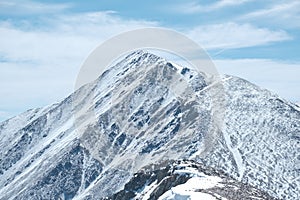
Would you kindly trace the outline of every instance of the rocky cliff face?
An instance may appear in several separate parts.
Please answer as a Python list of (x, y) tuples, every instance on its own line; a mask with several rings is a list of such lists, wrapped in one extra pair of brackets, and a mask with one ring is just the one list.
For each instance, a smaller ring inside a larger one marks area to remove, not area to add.
[[(285, 199), (299, 199), (300, 178), (300, 115), (299, 108), (273, 94), (237, 77), (223, 76), (222, 85), (213, 83), (203, 74), (196, 73), (192, 68), (178, 66), (147, 52), (140, 51), (131, 54), (114, 66), (109, 69), (96, 80), (82, 87), (61, 102), (41, 109), (33, 109), (0, 124), (0, 199), (97, 199), (105, 197), (112, 197), (122, 191), (140, 170), (149, 165), (171, 160), (192, 159), (204, 165), (224, 172), (240, 184), (250, 185), (274, 197)], [(187, 176), (181, 175), (172, 176), (168, 184), (162, 186), (165, 193), (178, 184), (188, 182)], [(217, 116), (216, 103), (221, 102), (221, 114)], [(223, 124), (216, 116), (222, 117)]]

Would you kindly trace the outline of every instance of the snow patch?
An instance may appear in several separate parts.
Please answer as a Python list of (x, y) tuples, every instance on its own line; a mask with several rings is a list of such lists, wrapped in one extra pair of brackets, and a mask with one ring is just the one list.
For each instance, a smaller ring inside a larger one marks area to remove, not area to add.
[[(202, 173), (192, 168), (187, 168), (183, 170), (176, 170), (175, 174), (176, 173), (180, 173), (178, 174), (185, 173), (190, 173), (194, 175), (195, 176), (191, 178), (185, 183), (172, 188), (163, 194), (159, 199), (160, 200), (166, 200), (177, 199), (182, 200), (188, 199), (195, 200), (204, 199), (209, 200), (213, 200), (217, 199), (217, 198), (209, 194), (200, 191), (202, 190), (212, 188), (217, 186), (219, 187), (223, 187), (222, 180), (222, 178), (214, 176), (209, 176)], [(226, 198), (222, 198), (220, 199), (224, 199)]]

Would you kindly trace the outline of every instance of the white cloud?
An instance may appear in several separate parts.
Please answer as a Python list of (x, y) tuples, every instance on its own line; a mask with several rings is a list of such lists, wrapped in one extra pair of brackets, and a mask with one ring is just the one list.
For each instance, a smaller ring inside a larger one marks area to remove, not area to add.
[(1, 43), (0, 52), (5, 59), (16, 61), (33, 61), (42, 64), (59, 61), (62, 62), (66, 62), (82, 60), (92, 49), (111, 36), (127, 30), (135, 29), (141, 27), (156, 26), (155, 22), (138, 21), (130, 20), (123, 20), (106, 12), (97, 12), (93, 13), (89, 13), (68, 15), (62, 15), (42, 22), (47, 24), (47, 28), (33, 27), (24, 29), (7, 23), (0, 23), (0, 31), (1, 35), (0, 42)]
[(5, 14), (10, 15), (14, 15), (31, 14), (29, 15), (36, 14), (42, 14), (55, 13), (63, 11), (71, 7), (71, 4), (61, 3), (52, 4), (48, 3), (41, 3), (29, 0), (2, 0), (0, 3), (0, 12), (3, 16)]
[(81, 65), (92, 50), (108, 38), (121, 32), (143, 27), (156, 26), (157, 22), (151, 22), (135, 20), (125, 20), (115, 16), (110, 12), (97, 12), (93, 13), (89, 13), (66, 15), (60, 15), (54, 18), (40, 21), (48, 25), (44, 27), (36, 27), (26, 24), (25, 28), (6, 22), (0, 22), (0, 97), (0, 110), (6, 110), (5, 116), (10, 116), (8, 112), (15, 114), (16, 109), (20, 112), (33, 107), (43, 106), (64, 98), (67, 94), (73, 91), (75, 80)]
[(238, 20), (243, 21), (253, 21), (256, 23), (274, 24), (280, 25), (282, 27), (292, 28), (294, 27), (299, 28), (300, 26), (300, 1), (296, 0), (291, 0), (287, 1), (284, 1), (284, 3), (278, 4), (274, 3), (267, 8), (261, 9), (245, 14), (238, 18)]
[(190, 37), (196, 41), (206, 49), (213, 49), (228, 48), (226, 49), (234, 48), (238, 48), (256, 46), (268, 44), (268, 43), (282, 41), (292, 39), (285, 31), (281, 30), (276, 30), (276, 31), (264, 28), (258, 28), (252, 25), (248, 24), (226, 23), (222, 24), (206, 25), (196, 27), (187, 33)]
[[(232, 0), (220, 0), (216, 2), (211, 4), (202, 4), (198, 2), (194, 1), (187, 2), (182, 4), (178, 4), (172, 7), (171, 8), (172, 11), (179, 13), (187, 14), (191, 14), (198, 13), (215, 11), (227, 7), (238, 6), (254, 0), (238, 0), (240, 1)], [(168, 10), (170, 9), (169, 7)]]
[[(4, 21), (0, 22), (0, 97), (0, 110), (5, 111), (0, 116), (9, 116), (28, 109), (34, 107), (46, 105), (63, 98), (69, 93), (73, 92), (73, 86), (81, 64), (93, 49), (107, 39), (124, 31), (132, 30), (137, 28), (158, 26), (158, 22), (152, 22), (140, 20), (128, 20), (117, 17), (114, 12), (100, 12), (73, 14), (62, 14), (53, 16), (51, 19), (47, 18), (37, 19), (42, 26), (33, 26), (30, 21), (23, 20), (22, 23), (15, 24), (11, 22)], [(236, 48), (266, 44), (270, 42), (274, 42), (289, 39), (289, 36), (283, 31), (274, 31), (267, 29), (258, 28), (251, 25), (243, 24), (228, 23), (196, 27), (190, 31), (182, 30), (189, 36), (205, 48)]]
[(300, 92), (299, 88), (300, 82), (299, 78), (300, 70), (300, 63), (296, 62), (292, 63), (290, 62), (276, 61), (265, 59), (242, 59), (228, 60), (213, 60), (216, 66), (220, 73), (234, 75), (245, 79), (252, 82), (261, 87), (272, 91), (276, 93), (285, 98), (294, 102), (300, 101)]

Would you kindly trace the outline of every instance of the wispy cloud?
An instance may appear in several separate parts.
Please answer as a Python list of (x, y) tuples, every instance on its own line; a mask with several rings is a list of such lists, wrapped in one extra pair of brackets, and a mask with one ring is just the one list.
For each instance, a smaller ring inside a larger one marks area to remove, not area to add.
[[(109, 12), (92, 12), (88, 13), (61, 15), (56, 16), (50, 19), (39, 19), (41, 24), (48, 24), (41, 26), (28, 26), (31, 22), (27, 21), (25, 27), (4, 21), (0, 22), (0, 96), (5, 98), (0, 98), (0, 110), (13, 111), (17, 110), (22, 111), (34, 107), (46, 105), (62, 98), (73, 91), (75, 80), (80, 66), (91, 51), (104, 41), (112, 36), (128, 30), (144, 27), (154, 26), (158, 23), (139, 20), (127, 20), (120, 18)], [(2, 113), (2, 116), (9, 116), (9, 113)], [(18, 103), (15, 102), (21, 99)]]
[(241, 5), (251, 1), (253, 0), (242, 0), (238, 1), (234, 0), (219, 0), (219, 1), (209, 4), (204, 4), (199, 2), (193, 1), (188, 2), (175, 5), (176, 6), (171, 7), (171, 11), (172, 10), (178, 13), (189, 14), (199, 13), (204, 12), (209, 12), (218, 10), (223, 8)]
[(235, 48), (249, 47), (263, 45), (274, 42), (282, 41), (292, 39), (285, 31), (281, 30), (271, 30), (264, 28), (258, 28), (252, 25), (248, 24), (226, 23), (221, 24), (199, 26), (194, 28), (190, 31), (186, 33), (201, 45), (207, 49), (215, 49), (226, 48), (230, 49)]
[(252, 12), (247, 13), (238, 18), (238, 20), (243, 21), (241, 20), (248, 21), (252, 21), (259, 24), (262, 23), (268, 23), (269, 25), (274, 24), (280, 25), (282, 27), (290, 27), (288, 28), (294, 27), (299, 28), (300, 26), (300, 1), (296, 0), (289, 0), (279, 4), (274, 3), (263, 9), (259, 9)]
[(0, 15), (22, 15), (27, 14), (31, 15), (38, 14), (44, 14), (55, 13), (64, 11), (69, 8), (73, 5), (69, 3), (54, 3), (56, 4), (48, 3), (40, 3), (35, 1), (27, 0), (2, 0), (0, 3)]
[(50, 64), (71, 65), (75, 62), (81, 62), (90, 51), (102, 42), (114, 35), (125, 31), (143, 27), (156, 26), (157, 22), (152, 22), (140, 20), (126, 20), (112, 14), (112, 12), (90, 12), (86, 13), (64, 15), (63, 14), (54, 16), (50, 19), (39, 19), (39, 24), (44, 24), (41, 26), (30, 25), (31, 21), (26, 21), (24, 27), (20, 24), (14, 25), (16, 24), (5, 21), (0, 22), (0, 44), (0, 57), (7, 62), (15, 62), (21, 65), (24, 63), (28, 64), (28, 62), (38, 65)]
[[(159, 22), (143, 20), (131, 20), (119, 17), (114, 11), (100, 12), (72, 13), (62, 11), (68, 11), (70, 4), (56, 4), (40, 3), (28, 0), (24, 1), (11, 1), (5, 0), (0, 2), (0, 15), (7, 13), (10, 17), (13, 12), (28, 15), (43, 13), (57, 13), (50, 18), (39, 15), (33, 19), (21, 19), (0, 21), (0, 96), (5, 98), (0, 98), (0, 110), (4, 111), (0, 113), (0, 117), (9, 116), (17, 111), (22, 111), (32, 107), (45, 105), (65, 97), (67, 93), (72, 92), (77, 73), (84, 60), (94, 48), (110, 37), (125, 31), (132, 30), (137, 28), (159, 26)], [(291, 36), (286, 32), (280, 29), (259, 28), (242, 20), (237, 23), (222, 23), (183, 28), (181, 31), (197, 42), (206, 49), (218, 49), (252, 47), (291, 39)], [(223, 8), (242, 4), (249, 1), (219, 1), (202, 8), (198, 7), (195, 12), (202, 12), (201, 9), (207, 10), (217, 10)], [(251, 15), (257, 17), (261, 15), (256, 13)], [(16, 105), (16, 100), (22, 99)], [(259, 66), (261, 63), (255, 63)], [(261, 62), (262, 65), (267, 63)]]
[(32, 26), (29, 30), (27, 24), (25, 28), (19, 25), (17, 26), (7, 22), (0, 22), (0, 41), (1, 45), (0, 50), (0, 55), (7, 60), (17, 62), (29, 61), (41, 64), (52, 62), (69, 62), (73, 60), (77, 61), (81, 59), (90, 51), (99, 44), (113, 35), (126, 31), (142, 27), (155, 26), (156, 22), (149, 22), (140, 20), (125, 20), (113, 15), (109, 12), (94, 12), (90, 13), (86, 13), (67, 15), (60, 15), (46, 20), (42, 19), (41, 23), (46, 23), (45, 28)]

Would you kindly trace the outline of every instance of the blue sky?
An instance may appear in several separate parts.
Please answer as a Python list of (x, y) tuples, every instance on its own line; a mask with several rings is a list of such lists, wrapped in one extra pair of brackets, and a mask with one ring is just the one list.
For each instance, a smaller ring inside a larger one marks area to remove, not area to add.
[(157, 1), (118, 0), (110, 1), (85, 1), (81, 0), (73, 1), (61, 1), (0, 0), (0, 121), (34, 107), (40, 107), (60, 100), (73, 91), (75, 80), (81, 65), (85, 59), (93, 49), (107, 39), (122, 32), (144, 27), (164, 27), (176, 30), (186, 35), (197, 42), (208, 52), (220, 72), (240, 76), (274, 92), (291, 101), (296, 102), (300, 101), (300, 44), (300, 1), (296, 0), (243, 0), (237, 1), (233, 0), (203, 1), (187, 0), (183, 1), (175, 0)]

